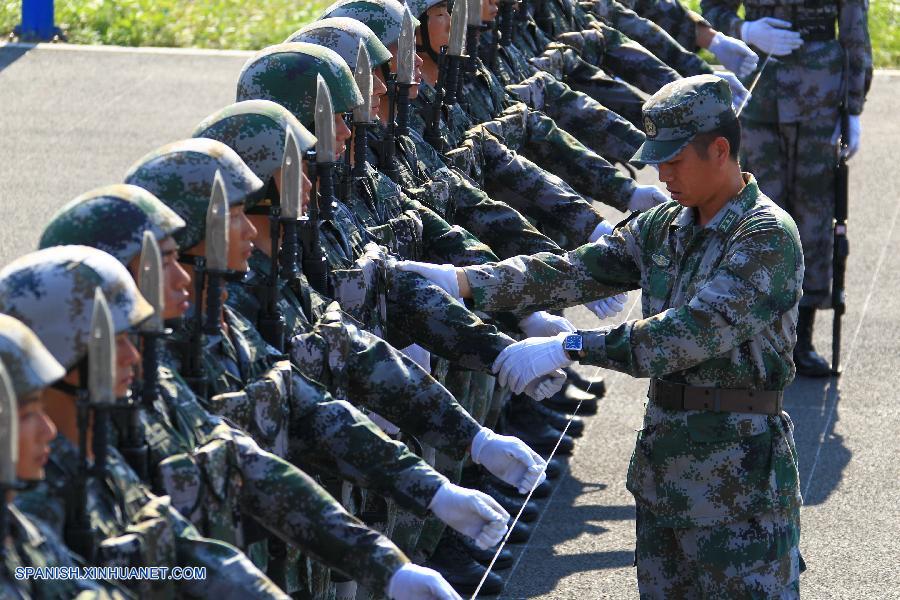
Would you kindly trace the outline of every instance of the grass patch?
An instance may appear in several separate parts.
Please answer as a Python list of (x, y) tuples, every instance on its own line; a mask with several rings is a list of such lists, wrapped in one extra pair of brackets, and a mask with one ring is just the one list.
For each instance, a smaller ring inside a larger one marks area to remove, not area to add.
[[(137, 46), (186, 47), (254, 50), (283, 41), (292, 33), (317, 17), (333, 1), (259, 0), (255, 2), (244, 0), (57, 0), (55, 21), (71, 43)], [(0, 34), (7, 34), (20, 22), (21, 0), (0, 0)]]
[[(56, 21), (72, 43), (121, 45), (242, 49), (254, 50), (282, 41), (297, 29), (317, 17), (331, 1), (319, 0), (295, 1), (285, 0), (88, 0), (57, 0), (56, 5)], [(870, 0), (869, 23), (876, 67), (900, 67), (900, 0)], [(20, 19), (21, 0), (0, 0), (0, 36), (10, 32)], [(699, 0), (684, 0), (686, 4), (699, 11)]]

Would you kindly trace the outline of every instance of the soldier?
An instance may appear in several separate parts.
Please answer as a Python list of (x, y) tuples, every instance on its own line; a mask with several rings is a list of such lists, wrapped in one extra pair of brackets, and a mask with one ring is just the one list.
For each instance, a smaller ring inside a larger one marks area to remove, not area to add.
[[(367, 530), (347, 513), (325, 491), (298, 468), (259, 447), (250, 436), (204, 409), (183, 378), (164, 364), (148, 382), (159, 393), (150, 404), (145, 403), (141, 414), (144, 438), (149, 446), (148, 480), (158, 492), (171, 495), (174, 505), (208, 536), (241, 546), (251, 539), (253, 519), (342, 573), (351, 574), (369, 589), (392, 588), (394, 594), (405, 594), (403, 586), (413, 584), (406, 573), (390, 583), (407, 562), (402, 553), (380, 534)], [(173, 236), (183, 228), (186, 222), (149, 192), (138, 187), (122, 184), (102, 187), (79, 196), (56, 213), (41, 235), (41, 247), (84, 243), (108, 252), (130, 269), (132, 275), (140, 274), (147, 234), (158, 243), (162, 252), (162, 293), (165, 300), (158, 317), (170, 322), (183, 316), (190, 278), (176, 260), (177, 246)], [(313, 589), (313, 581), (301, 581), (304, 591), (313, 597), (322, 590)], [(209, 484), (216, 481), (225, 482), (221, 487)], [(298, 583), (287, 581), (293, 589)]]
[(799, 375), (822, 378), (831, 374), (830, 364), (813, 347), (812, 336), (816, 310), (829, 307), (832, 269), (835, 184), (834, 169), (838, 155), (837, 146), (841, 133), (841, 114), (849, 114), (847, 130), (843, 132), (844, 158), (851, 158), (859, 148), (861, 130), (860, 117), (872, 76), (872, 57), (867, 22), (867, 4), (864, 0), (812, 3), (786, 1), (760, 2), (756, 0), (744, 1), (745, 18), (738, 17), (739, 0), (704, 0), (701, 4), (704, 15), (715, 27), (740, 38), (767, 56), (757, 72), (760, 81), (741, 116), (744, 131), (743, 162), (759, 179), (761, 189), (795, 218), (803, 246), (806, 264), (794, 359)]
[(799, 573), (805, 568), (798, 549), (800, 496), (793, 424), (782, 408), (783, 392), (794, 376), (792, 352), (804, 261), (796, 227), (789, 215), (761, 193), (752, 175), (739, 170), (740, 125), (731, 106), (730, 90), (723, 80), (707, 75), (684, 79), (664, 87), (643, 106), (648, 139), (632, 160), (656, 165), (674, 200), (639, 215), (600, 240), (561, 257), (549, 255), (523, 256), (494, 265), (451, 270), (415, 262), (401, 266), (433, 277), (486, 310), (556, 308), (586, 301), (590, 296), (641, 288), (643, 317), (614, 327), (517, 342), (495, 364), (500, 381), (518, 389), (520, 379), (576, 361), (651, 379), (649, 398), (626, 481), (637, 505), (636, 564), (641, 597), (799, 597)]
[[(45, 479), (36, 488), (16, 496), (17, 507), (44, 520), (91, 564), (105, 566), (200, 566), (208, 569), (208, 579), (182, 581), (177, 589), (173, 580), (129, 581), (137, 594), (165, 598), (181, 594), (209, 598), (236, 597), (287, 598), (240, 550), (228, 544), (200, 536), (196, 529), (171, 506), (169, 497), (152, 495), (114, 447), (101, 443), (107, 434), (94, 409), (93, 425), (80, 415), (91, 369), (103, 369), (103, 364), (88, 364), (87, 350), (96, 296), (109, 298), (116, 356), (115, 373), (108, 373), (116, 398), (127, 395), (139, 355), (129, 337), (135, 327), (151, 315), (152, 309), (138, 292), (127, 270), (107, 253), (81, 246), (65, 246), (32, 253), (13, 261), (0, 272), (0, 310), (28, 325), (67, 372), (65, 377), (44, 393), (46, 408), (60, 434), (52, 441)], [(83, 469), (97, 459), (88, 476)]]
[(56, 427), (45, 412), (42, 396), (46, 388), (65, 376), (65, 370), (46, 349), (34, 333), (19, 321), (6, 315), (0, 315), (0, 435), (5, 450), (0, 458), (0, 489), (3, 493), (0, 522), (0, 539), (2, 543), (3, 575), (0, 579), (0, 596), (19, 598), (76, 598), (80, 600), (131, 597), (125, 591), (108, 582), (89, 579), (42, 579), (38, 581), (16, 577), (17, 568), (76, 568), (84, 564), (62, 541), (51, 528), (38, 519), (28, 517), (11, 502), (16, 490), (29, 482), (34, 483), (45, 478), (44, 468), (50, 453), (49, 443), (57, 434)]

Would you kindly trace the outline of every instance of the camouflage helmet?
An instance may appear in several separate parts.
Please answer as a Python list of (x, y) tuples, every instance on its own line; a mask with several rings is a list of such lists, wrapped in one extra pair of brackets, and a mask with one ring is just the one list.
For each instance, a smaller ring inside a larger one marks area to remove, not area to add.
[(262, 99), (273, 101), (289, 109), (303, 125), (309, 128), (313, 128), (317, 91), (317, 76), (321, 74), (331, 92), (334, 114), (349, 112), (364, 101), (352, 73), (344, 60), (332, 50), (318, 45), (295, 42), (268, 47), (249, 60), (244, 66), (239, 77), (237, 89), (237, 100)]
[(409, 7), (410, 12), (416, 17), (421, 18), (431, 7), (441, 4), (447, 4), (449, 0), (405, 0), (405, 4)]
[(0, 313), (0, 361), (9, 374), (15, 395), (21, 400), (24, 396), (48, 386), (63, 377), (66, 371), (31, 330), (18, 319)]
[[(385, 46), (389, 47), (399, 41), (403, 16), (405, 9), (404, 4), (398, 0), (340, 0), (330, 6), (320, 18), (341, 17), (348, 17), (363, 22), (375, 33)], [(411, 9), (414, 26), (418, 27), (417, 13)]]
[(302, 153), (313, 148), (316, 139), (297, 119), (289, 110), (278, 104), (267, 100), (247, 100), (230, 105), (205, 118), (193, 132), (192, 137), (214, 139), (225, 144), (237, 153), (254, 174), (265, 183), (269, 181), (282, 164), (287, 129), (291, 129)]
[(137, 186), (125, 184), (116, 184), (95, 189), (79, 196), (64, 206), (54, 215), (42, 234), (39, 244), (40, 248), (65, 245), (83, 245), (95, 247), (112, 255), (126, 266), (141, 253), (143, 233), (149, 230), (158, 242), (175, 234), (186, 226), (185, 221), (150, 192)]
[(20, 320), (34, 332), (54, 357), (66, 370), (70, 370), (86, 357), (96, 289), (102, 290), (109, 304), (115, 333), (128, 332), (153, 314), (153, 308), (140, 294), (132, 277), (126, 268), (112, 256), (98, 249), (84, 246), (57, 246), (28, 254), (12, 262), (0, 271), (0, 311)]
[(391, 53), (371, 29), (361, 21), (345, 17), (332, 17), (311, 23), (292, 34), (288, 41), (312, 43), (332, 49), (339, 54), (353, 71), (355, 72), (360, 39), (364, 42), (367, 51), (373, 68), (380, 66), (389, 62), (392, 57)]
[(186, 250), (197, 245), (205, 238), (206, 216), (216, 171), (220, 171), (230, 207), (242, 204), (250, 208), (260, 196), (264, 186), (262, 181), (255, 175), (232, 149), (219, 141), (201, 138), (192, 138), (168, 144), (148, 154), (132, 166), (126, 175), (126, 182), (149, 190), (186, 222), (186, 226), (175, 234), (175, 239), (181, 249)]

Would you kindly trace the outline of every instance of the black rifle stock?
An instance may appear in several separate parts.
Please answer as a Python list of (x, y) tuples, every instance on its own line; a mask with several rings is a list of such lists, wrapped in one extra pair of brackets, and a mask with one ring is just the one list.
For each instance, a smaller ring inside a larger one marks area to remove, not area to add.
[(67, 489), (66, 509), (67, 513), (64, 531), (64, 537), (66, 544), (89, 564), (94, 562), (96, 543), (88, 512), (88, 480), (92, 473), (88, 461), (88, 430), (90, 421), (91, 403), (85, 386), (88, 375), (86, 358), (79, 364), (79, 376), (82, 388), (77, 391), (76, 401), (79, 457), (76, 476)]
[(282, 353), (284, 346), (285, 321), (278, 308), (280, 293), (278, 277), (279, 263), (279, 240), (281, 236), (280, 207), (273, 204), (270, 208), (269, 223), (271, 244), (270, 249), (270, 273), (263, 285), (259, 287), (261, 310), (257, 325), (261, 335), (266, 342)]
[(499, 44), (503, 46), (510, 46), (513, 42), (514, 20), (514, 11), (518, 0), (501, 0), (498, 13), (497, 20), (499, 24)]
[[(845, 159), (841, 155), (835, 168), (835, 205), (833, 235), (833, 269), (832, 296), (831, 300), (833, 311), (832, 336), (832, 370), (835, 375), (840, 373), (842, 329), (842, 319), (846, 309), (845, 277), (847, 260), (849, 253), (849, 244), (847, 234), (847, 227), (849, 196), (849, 168)], [(842, 138), (845, 139), (849, 128), (849, 119), (845, 106), (842, 110)]]
[(203, 304), (206, 275), (205, 258), (198, 256), (187, 257), (194, 270), (194, 310), (191, 321), (187, 326), (189, 333), (189, 338), (184, 346), (182, 354), (182, 374), (185, 380), (197, 397), (203, 399), (207, 398), (207, 384), (205, 370), (203, 364)]
[[(303, 251), (302, 263), (304, 272), (310, 285), (321, 294), (328, 296), (328, 264), (321, 245), (319, 228), (321, 220), (331, 218), (331, 208), (333, 201), (333, 181), (330, 170), (331, 164), (327, 163), (316, 163), (314, 157), (307, 161), (309, 176), (312, 183), (311, 198), (307, 215), (300, 220), (299, 228)], [(323, 215), (322, 211), (323, 207), (327, 212)], [(327, 194), (327, 200), (322, 196)]]

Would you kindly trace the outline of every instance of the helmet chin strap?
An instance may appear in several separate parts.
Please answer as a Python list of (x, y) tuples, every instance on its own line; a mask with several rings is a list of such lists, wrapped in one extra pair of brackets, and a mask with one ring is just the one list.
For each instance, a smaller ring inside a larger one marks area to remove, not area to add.
[(437, 64), (439, 63), (439, 54), (434, 51), (430, 36), (428, 25), (429, 18), (426, 11), (420, 18), (420, 24), (419, 29), (423, 44), (421, 45), (417, 44), (416, 47), (417, 52), (426, 52), (431, 59)]

